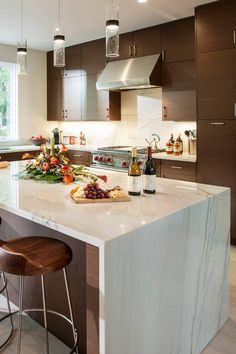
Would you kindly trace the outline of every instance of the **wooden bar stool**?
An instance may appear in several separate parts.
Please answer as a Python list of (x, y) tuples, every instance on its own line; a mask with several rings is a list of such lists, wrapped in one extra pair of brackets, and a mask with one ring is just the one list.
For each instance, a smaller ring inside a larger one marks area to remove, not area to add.
[[(46, 336), (46, 353), (49, 354), (49, 347), (47, 321), (47, 313), (51, 313), (59, 316), (66, 320), (72, 326), (74, 341), (74, 347), (70, 353), (78, 352), (78, 335), (75, 327), (72, 308), (67, 276), (66, 267), (72, 260), (72, 252), (69, 246), (62, 242), (53, 238), (33, 236), (31, 237), (22, 237), (8, 241), (4, 241), (0, 240), (0, 270), (5, 281), (5, 286), (3, 290), (5, 290), (8, 304), (9, 304), (9, 300), (6, 285), (5, 273), (18, 275), (20, 279), (19, 292), (18, 330), (17, 354), (20, 354), (21, 346), (22, 318), (22, 312), (35, 312), (39, 311), (43, 312), (44, 318), (44, 324)], [(48, 310), (46, 306), (45, 285), (45, 275), (62, 269), (63, 271), (64, 279), (70, 316), (69, 318), (53, 310)], [(35, 276), (37, 275), (41, 276), (42, 295), (43, 303), (43, 309), (23, 309), (24, 276)], [(10, 316), (13, 314), (8, 306), (9, 313), (6, 317)], [(11, 321), (12, 329), (11, 335), (13, 331), (13, 325)], [(2, 346), (6, 344), (4, 342)]]

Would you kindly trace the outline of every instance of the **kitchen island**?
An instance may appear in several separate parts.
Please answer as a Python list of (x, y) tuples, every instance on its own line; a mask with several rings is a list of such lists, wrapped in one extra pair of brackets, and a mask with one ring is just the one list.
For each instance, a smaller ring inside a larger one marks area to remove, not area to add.
[[(69, 195), (73, 185), (56, 184), (52, 185), (18, 179), (11, 177), (24, 168), (24, 162), (10, 164), (10, 168), (0, 171), (0, 216), (2, 220), (0, 227), (1, 237), (9, 239), (16, 236), (43, 235), (62, 239), (72, 247), (74, 258), (68, 269), (77, 326), (80, 332), (80, 350), (82, 354), (199, 354), (228, 319), (229, 305), (229, 281), (228, 277), (230, 208), (230, 189), (172, 180), (157, 179), (157, 195), (144, 195), (132, 198), (131, 202), (88, 205), (75, 205)], [(55, 294), (58, 290), (59, 282), (57, 275), (52, 275), (48, 287), (49, 302), (61, 309), (62, 305)], [(117, 172), (106, 172), (109, 185), (126, 187), (126, 174)], [(33, 280), (28, 286), (27, 305), (36, 303), (38, 284)], [(52, 331), (68, 343), (66, 329), (60, 334), (60, 328), (52, 320), (49, 324)], [(10, 276), (11, 294), (12, 301), (16, 301), (16, 287), (14, 279)]]

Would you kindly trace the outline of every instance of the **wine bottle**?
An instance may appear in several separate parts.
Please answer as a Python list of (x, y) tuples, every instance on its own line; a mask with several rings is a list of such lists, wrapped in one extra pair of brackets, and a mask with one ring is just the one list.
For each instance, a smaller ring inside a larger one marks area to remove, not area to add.
[(154, 194), (156, 191), (156, 168), (154, 162), (152, 158), (152, 152), (151, 147), (148, 147), (147, 150), (147, 158), (144, 166), (143, 173), (143, 192), (149, 194)]
[(140, 195), (141, 193), (141, 170), (137, 160), (137, 152), (136, 148), (132, 148), (132, 159), (131, 163), (129, 167), (128, 174), (128, 194), (133, 195)]
[(178, 141), (178, 142), (180, 146), (180, 154), (183, 154), (183, 141), (181, 137), (181, 132), (176, 140)]

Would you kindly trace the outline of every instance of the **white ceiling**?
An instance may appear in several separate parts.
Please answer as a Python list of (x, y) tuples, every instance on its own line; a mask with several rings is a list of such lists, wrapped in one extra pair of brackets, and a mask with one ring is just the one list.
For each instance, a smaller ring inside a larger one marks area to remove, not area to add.
[[(213, 0), (150, 0), (146, 3), (141, 4), (134, 0), (115, 0), (120, 8), (120, 28), (121, 32), (125, 32), (140, 28), (158, 24), (193, 15), (195, 6), (205, 3), (215, 1)], [(61, 0), (62, 16), (62, 20), (65, 30), (67, 46), (99, 38), (104, 37), (105, 11), (105, 7), (109, 0)], [(52, 49), (52, 44), (53, 30), (57, 22), (58, 4), (58, 0), (24, 0), (24, 35), (28, 40), (28, 47), (41, 50), (48, 50)], [(0, 43), (15, 45), (20, 39), (20, 6), (21, 0), (0, 0)]]

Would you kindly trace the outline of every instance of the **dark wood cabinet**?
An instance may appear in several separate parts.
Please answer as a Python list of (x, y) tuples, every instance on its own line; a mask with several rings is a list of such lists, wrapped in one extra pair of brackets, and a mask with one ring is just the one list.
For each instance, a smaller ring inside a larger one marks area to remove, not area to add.
[(66, 65), (64, 69), (63, 70), (63, 76), (66, 77), (80, 76), (82, 75), (81, 70), (82, 66), (81, 61), (81, 45), (73, 45), (75, 46), (66, 47), (65, 52), (65, 61)]
[(197, 48), (199, 53), (211, 51), (223, 50), (224, 49), (235, 48), (236, 44), (236, 39), (235, 35), (236, 27), (236, 4), (235, 0), (222, 0), (211, 3), (197, 7), (195, 11), (196, 17)]
[(222, 51), (203, 53), (198, 55), (198, 119), (233, 119), (236, 114), (235, 110), (236, 104), (236, 60), (236, 47), (235, 49), (223, 50)]
[(82, 120), (89, 121), (98, 121), (121, 120), (121, 95), (119, 92), (99, 91), (96, 88), (96, 84), (99, 74), (90, 74), (82, 77)]
[(231, 187), (231, 242), (236, 245), (236, 170), (235, 147), (236, 125), (236, 121), (230, 120), (222, 120), (221, 121), (209, 120), (199, 120), (197, 124), (198, 134), (197, 165), (197, 182), (228, 187)]
[(161, 25), (161, 46), (163, 53), (163, 60), (165, 63), (176, 62), (184, 60), (190, 60), (195, 58), (195, 24), (194, 17), (190, 17), (170, 22)]
[(163, 83), (162, 92), (163, 116), (163, 120), (180, 121), (196, 121), (196, 90), (195, 67), (195, 60), (188, 60), (174, 63), (167, 63), (163, 64), (163, 78), (162, 76)]
[(72, 164), (81, 165), (90, 166), (92, 161), (92, 154), (89, 152), (82, 151), (78, 150), (69, 150), (67, 153), (67, 155), (70, 160)]
[(0, 153), (0, 161), (18, 161), (22, 160), (23, 155), (25, 154), (29, 154), (33, 157), (37, 156), (39, 152), (37, 151), (39, 150), (30, 150), (28, 151), (13, 152), (5, 153)]
[(196, 182), (196, 163), (192, 162), (173, 161), (171, 160), (161, 160), (161, 177), (164, 178), (174, 179), (192, 182)]
[(47, 52), (47, 79), (49, 80), (60, 79), (63, 75), (62, 68), (56, 67), (54, 67), (53, 62), (53, 51), (49, 51), (51, 52)]
[(156, 175), (157, 177), (161, 177), (161, 161), (158, 159), (153, 159), (155, 164), (156, 170)]
[(106, 61), (105, 50), (105, 40), (104, 38), (102, 39), (96, 40), (81, 44), (81, 53), (82, 71), (82, 75), (94, 74), (99, 72), (103, 70), (105, 66)]
[(47, 120), (50, 121), (59, 121), (64, 120), (63, 101), (63, 81), (60, 77), (60, 79), (51, 80), (47, 79)]
[(119, 42), (119, 57), (112, 59), (107, 59), (107, 61), (110, 61), (128, 59), (133, 57), (137, 57), (149, 55), (156, 54), (161, 52), (160, 37), (160, 26), (153, 26), (149, 27), (135, 31), (126, 33), (120, 35)]

